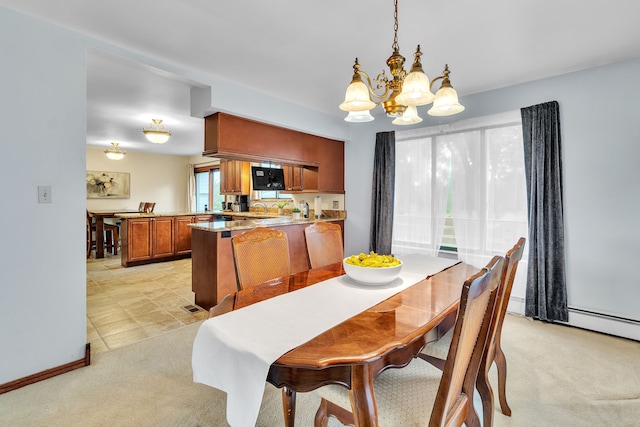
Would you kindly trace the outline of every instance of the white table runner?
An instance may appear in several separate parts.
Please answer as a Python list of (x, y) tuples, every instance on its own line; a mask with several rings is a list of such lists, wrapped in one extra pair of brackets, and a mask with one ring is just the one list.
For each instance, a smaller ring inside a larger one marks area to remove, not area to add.
[(457, 260), (412, 255), (403, 257), (403, 267), (399, 278), (388, 285), (371, 287), (360, 285), (345, 276), (338, 277), (289, 293), (285, 294), (206, 320), (200, 327), (193, 345), (192, 364), (194, 381), (220, 389), (227, 393), (227, 420), (232, 427), (251, 427), (255, 425), (261, 404), (266, 379), (270, 365), (287, 352), (331, 328), (424, 279), (458, 262)]

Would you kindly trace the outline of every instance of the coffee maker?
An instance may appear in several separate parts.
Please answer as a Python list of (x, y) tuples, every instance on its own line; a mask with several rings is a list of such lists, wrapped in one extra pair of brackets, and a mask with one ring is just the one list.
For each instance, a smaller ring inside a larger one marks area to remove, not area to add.
[(248, 200), (249, 196), (247, 195), (239, 195), (241, 196), (237, 196), (237, 200), (240, 206), (240, 210), (241, 212), (245, 212), (249, 211), (249, 205)]

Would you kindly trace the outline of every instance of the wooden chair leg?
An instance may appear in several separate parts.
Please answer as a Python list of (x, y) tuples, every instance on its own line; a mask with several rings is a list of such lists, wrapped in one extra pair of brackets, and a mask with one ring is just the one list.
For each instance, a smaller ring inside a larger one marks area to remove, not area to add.
[(118, 248), (119, 236), (118, 229), (116, 226), (113, 230), (113, 255), (117, 255), (118, 253)]
[(444, 366), (446, 361), (424, 353), (418, 353), (418, 357), (423, 360), (429, 363), (438, 369), (442, 371), (444, 370)]
[(494, 397), (492, 388), (489, 382), (488, 375), (489, 368), (491, 364), (488, 365), (483, 361), (479, 370), (476, 382), (476, 388), (481, 398), (483, 413), (483, 426), (493, 426)]
[(506, 385), (507, 369), (506, 358), (504, 354), (499, 345), (496, 345), (495, 360), (498, 376), (498, 392), (501, 409), (504, 415), (511, 416), (511, 410), (507, 402), (506, 395)]
[(354, 416), (351, 412), (329, 401), (322, 398), (314, 419), (314, 427), (327, 427), (329, 416), (333, 416), (344, 425), (353, 427), (355, 424)]

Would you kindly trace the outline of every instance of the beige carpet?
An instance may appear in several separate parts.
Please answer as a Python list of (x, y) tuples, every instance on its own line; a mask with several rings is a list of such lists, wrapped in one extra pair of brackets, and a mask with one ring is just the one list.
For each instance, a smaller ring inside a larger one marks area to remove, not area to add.
[[(95, 355), (92, 365), (0, 396), (0, 426), (227, 426), (225, 419), (225, 394), (207, 386), (193, 383), (190, 363), (192, 343), (199, 324), (193, 324), (141, 342)], [(640, 426), (640, 343), (571, 328), (535, 322), (510, 314), (506, 319), (503, 333), (504, 347), (509, 365), (508, 384), (508, 398), (514, 414), (507, 418), (496, 409), (495, 426)], [(278, 427), (283, 425), (279, 390), (267, 384), (257, 426)], [(298, 395), (296, 426), (311, 426), (318, 400), (312, 392)]]

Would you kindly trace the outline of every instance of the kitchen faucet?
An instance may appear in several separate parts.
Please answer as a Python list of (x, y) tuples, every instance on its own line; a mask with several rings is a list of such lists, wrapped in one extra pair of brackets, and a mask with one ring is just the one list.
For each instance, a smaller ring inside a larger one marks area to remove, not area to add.
[(266, 204), (261, 202), (257, 202), (259, 203), (254, 203), (253, 206), (256, 207), (260, 206), (264, 208), (264, 213), (266, 214), (268, 211)]

